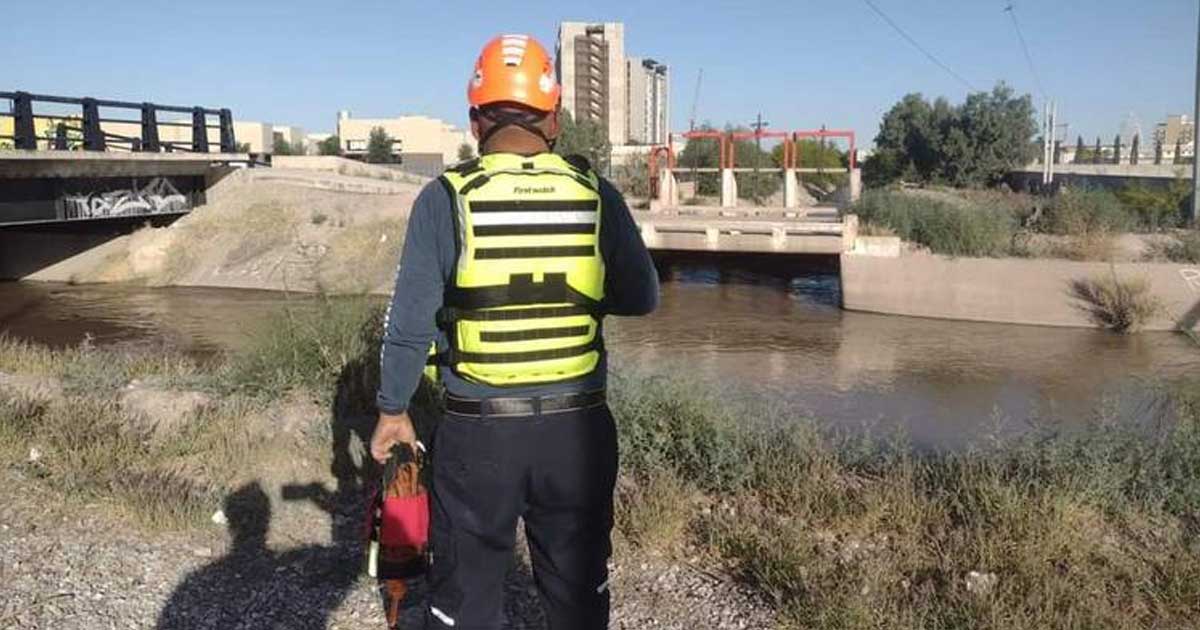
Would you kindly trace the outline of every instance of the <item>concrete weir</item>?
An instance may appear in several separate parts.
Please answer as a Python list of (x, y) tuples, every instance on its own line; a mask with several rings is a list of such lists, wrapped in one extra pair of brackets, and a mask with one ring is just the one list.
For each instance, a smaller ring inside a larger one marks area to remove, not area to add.
[(1194, 265), (1158, 263), (1117, 263), (1001, 258), (956, 258), (877, 246), (883, 239), (859, 238), (858, 248), (841, 255), (840, 267), (843, 307), (848, 310), (932, 318), (1048, 326), (1097, 327), (1088, 312), (1091, 305), (1072, 289), (1080, 281), (1117, 279), (1122, 282), (1144, 285), (1161, 309), (1142, 326), (1147, 331), (1196, 330), (1200, 321), (1200, 268)]
[(831, 207), (798, 209), (778, 208), (738, 208), (678, 207), (634, 212), (633, 216), (649, 250), (672, 251), (818, 255), (835, 256), (853, 248), (857, 232), (857, 218), (852, 215), (841, 217), (836, 209)]

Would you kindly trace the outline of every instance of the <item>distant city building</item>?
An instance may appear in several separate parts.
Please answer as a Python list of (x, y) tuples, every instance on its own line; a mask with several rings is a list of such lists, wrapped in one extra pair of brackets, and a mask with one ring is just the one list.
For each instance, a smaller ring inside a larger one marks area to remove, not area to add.
[(292, 150), (293, 154), (301, 155), (306, 153), (306, 147), (307, 143), (305, 130), (299, 126), (281, 125), (272, 125), (272, 147), (276, 140), (281, 140), (287, 143)]
[[(1161, 143), (1164, 160), (1175, 160), (1175, 149), (1178, 142), (1181, 148), (1181, 157), (1194, 157), (1194, 121), (1188, 115), (1169, 115), (1166, 120), (1156, 125), (1153, 139), (1155, 143)], [(1149, 148), (1153, 151), (1153, 145)]]
[(320, 144), (333, 135), (330, 133), (308, 133), (305, 137), (305, 155), (317, 155), (320, 151)]
[(559, 29), (556, 56), (556, 70), (562, 89), (562, 107), (578, 120), (587, 120), (598, 124), (605, 130), (612, 145), (626, 144), (627, 139), (627, 115), (626, 62), (624, 54), (624, 29), (621, 23), (602, 23), (562, 22)]
[(624, 25), (618, 22), (593, 23), (577, 22), (562, 22), (559, 27), (556, 57), (556, 69), (562, 88), (562, 107), (576, 119), (595, 122), (605, 130), (610, 143), (615, 147), (630, 144), (665, 144), (669, 131), (669, 67), (652, 59), (626, 56), (624, 48)]
[(401, 116), (394, 118), (352, 118), (347, 110), (338, 113), (337, 132), (343, 153), (348, 157), (362, 157), (366, 155), (371, 130), (380, 126), (393, 140), (393, 154), (409, 165), (418, 167), (421, 172), (440, 173), (443, 168), (458, 161), (459, 147), (465, 143), (474, 149), (475, 143), (470, 133), (439, 119), (420, 115)]
[(669, 90), (668, 67), (653, 60), (632, 57), (627, 59), (628, 121), (628, 142), (639, 144), (666, 144), (669, 132)]

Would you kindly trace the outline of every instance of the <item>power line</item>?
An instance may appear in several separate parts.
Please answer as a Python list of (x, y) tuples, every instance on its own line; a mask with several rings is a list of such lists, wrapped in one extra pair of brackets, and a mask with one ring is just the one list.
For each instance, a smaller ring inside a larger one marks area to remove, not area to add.
[(1004, 10), (1009, 16), (1014, 29), (1016, 33), (1027, 64), (1032, 75), (1036, 86), (1044, 100), (1047, 96), (1038, 74), (1030, 52), (1016, 16), (1015, 6), (1010, 1)]
[(922, 46), (912, 37), (870, 0), (863, 0), (867, 5), (901, 36), (931, 61), (949, 74), (972, 91), (977, 91), (973, 84), (960, 75)]

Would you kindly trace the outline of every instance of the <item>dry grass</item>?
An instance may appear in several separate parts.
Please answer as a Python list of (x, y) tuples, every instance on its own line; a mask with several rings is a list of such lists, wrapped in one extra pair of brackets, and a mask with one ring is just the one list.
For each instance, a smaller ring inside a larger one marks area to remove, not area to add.
[(1078, 306), (1098, 326), (1122, 334), (1136, 332), (1148, 321), (1162, 312), (1163, 304), (1151, 292), (1149, 283), (1143, 278), (1124, 280), (1118, 278), (1114, 269), (1109, 276), (1101, 278), (1079, 279), (1070, 282), (1069, 294), (1079, 302)]
[(251, 205), (238, 218), (236, 226), (230, 226), (230, 232), (236, 241), (228, 247), (221, 264), (221, 268), (231, 268), (243, 265), (295, 240), (298, 220), (295, 212), (278, 204), (269, 202)]
[[(1157, 433), (1120, 425), (1073, 436), (1040, 435), (967, 453), (915, 455), (902, 444), (833, 443), (812, 431), (810, 421), (761, 410), (732, 409), (704, 390), (654, 378), (620, 379), (616, 385), (615, 414), (620, 421), (625, 475), (652, 475), (656, 487), (673, 488), (682, 484), (661, 479), (664, 469), (704, 491), (711, 510), (690, 509), (687, 523), (657, 530), (664, 517), (656, 499), (642, 505), (622, 504), (621, 530), (638, 533), (643, 546), (679, 545), (680, 531), (693, 553), (710, 553), (774, 602), (784, 628), (1110, 628), (1193, 627), (1200, 590), (1200, 559), (1194, 544), (1200, 528), (1200, 433), (1195, 404), (1176, 404), (1180, 414)], [(763, 414), (780, 419), (778, 428), (747, 429)]]
[(652, 471), (636, 477), (623, 477), (619, 483), (616, 495), (615, 527), (623, 539), (638, 548), (662, 555), (674, 555), (687, 546), (689, 524), (702, 501), (698, 493), (675, 475), (664, 471)]
[(1077, 261), (1112, 261), (1116, 255), (1117, 249), (1116, 238), (1113, 233), (1103, 232), (1089, 232), (1066, 237), (1064, 241), (1056, 243), (1048, 249), (1051, 257), (1062, 258)]
[(364, 293), (389, 285), (394, 279), (404, 239), (405, 222), (398, 220), (387, 220), (332, 229), (337, 230), (329, 240), (327, 249), (316, 265), (316, 276), (318, 287), (326, 291), (340, 293)]
[[(835, 441), (820, 433), (810, 419), (752, 401), (737, 403), (709, 388), (662, 377), (631, 374), (613, 376), (612, 405), (619, 424), (623, 479), (618, 489), (617, 533), (636, 552), (683, 555), (724, 567), (774, 602), (782, 626), (800, 628), (1195, 628), (1200, 584), (1200, 384), (1178, 383), (1163, 387), (1169, 412), (1155, 428), (1110, 424), (1095, 430), (1061, 435), (1038, 433), (975, 451), (915, 454), (903, 441)], [(366, 410), (377, 376), (378, 309), (365, 301), (330, 301), (328, 308), (293, 315), (228, 365), (201, 368), (93, 350), (52, 353), (10, 343), (0, 344), (0, 368), (28, 366), (69, 383), (98, 378), (98, 366), (107, 365), (123, 379), (134, 373), (192, 378), (224, 395), (174, 439), (155, 445), (130, 435), (110, 379), (86, 390), (70, 386), (62, 401), (37, 402), (0, 393), (0, 451), (13, 458), (36, 445), (45, 453), (39, 463), (15, 464), (71, 495), (134, 504), (156, 524), (195, 523), (236, 480), (288, 459), (307, 458), (330, 449), (327, 442), (278, 443), (256, 432), (255, 413), (279, 405), (281, 396), (339, 390), (350, 405)]]

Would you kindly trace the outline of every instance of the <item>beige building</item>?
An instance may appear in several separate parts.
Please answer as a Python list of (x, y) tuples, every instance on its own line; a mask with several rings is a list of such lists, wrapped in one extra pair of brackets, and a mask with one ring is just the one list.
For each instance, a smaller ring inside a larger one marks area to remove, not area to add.
[(382, 127), (393, 140), (393, 153), (406, 160), (431, 164), (436, 161), (441, 166), (457, 163), (459, 149), (462, 144), (468, 144), (475, 152), (475, 142), (470, 133), (436, 118), (418, 115), (389, 118), (352, 118), (349, 112), (343, 111), (338, 114), (337, 131), (343, 153), (350, 157), (365, 156), (371, 131), (374, 127)]
[[(280, 139), (288, 143), (293, 150), (293, 154), (305, 154), (307, 145), (307, 135), (304, 129), (298, 126), (284, 125), (272, 125), (272, 147), (275, 139)], [(237, 133), (235, 128), (235, 138)]]
[(1169, 115), (1166, 120), (1157, 124), (1154, 133), (1154, 141), (1161, 144), (1165, 158), (1173, 159), (1177, 142), (1181, 145), (1182, 157), (1190, 157), (1194, 155), (1194, 121), (1188, 115)]
[(669, 87), (667, 66), (651, 59), (629, 57), (627, 61), (628, 123), (627, 127), (629, 144), (666, 144), (669, 131)]
[(628, 139), (628, 114), (627, 71), (624, 47), (624, 24), (614, 22), (602, 23), (562, 22), (559, 29), (556, 56), (556, 69), (562, 89), (562, 106), (576, 119), (596, 122), (606, 129), (610, 144), (625, 145)]

